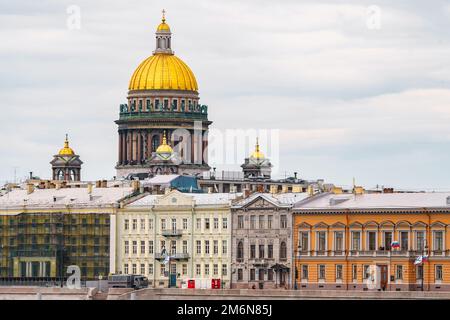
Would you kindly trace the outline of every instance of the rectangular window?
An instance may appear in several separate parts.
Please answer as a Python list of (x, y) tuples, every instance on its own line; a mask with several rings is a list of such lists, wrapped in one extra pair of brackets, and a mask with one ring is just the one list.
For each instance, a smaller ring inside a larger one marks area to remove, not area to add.
[(273, 269), (268, 269), (267, 274), (267, 280), (269, 281), (273, 281)]
[(210, 267), (209, 264), (205, 264), (204, 267), (204, 275), (207, 276), (208, 276), (210, 271)]
[(200, 240), (196, 240), (196, 252), (197, 254), (201, 254), (201, 242)]
[(137, 241), (133, 241), (132, 244), (132, 254), (137, 254)]
[(268, 259), (273, 259), (273, 244), (269, 244), (268, 247)]
[(243, 269), (238, 269), (237, 272), (238, 270), (237, 275), (237, 279), (238, 281), (242, 281), (243, 279)]
[(145, 274), (145, 264), (141, 264), (140, 267), (140, 274), (143, 275)]
[(423, 279), (423, 265), (417, 265), (416, 270), (416, 279), (420, 280)]
[(264, 281), (265, 270), (263, 269), (258, 269), (258, 280), (260, 281)]
[(171, 242), (171, 254), (174, 255), (177, 253), (177, 241), (173, 240)]
[(201, 265), (200, 264), (196, 264), (196, 275), (199, 276), (201, 275)]
[[(145, 254), (145, 241), (141, 241), (140, 248), (141, 246), (141, 250), (140, 252), (141, 254)], [(142, 274), (144, 274), (143, 272)]]
[(210, 228), (210, 219), (209, 218), (205, 218), (205, 230), (209, 230)]
[(256, 217), (255, 215), (251, 215), (250, 218), (250, 229), (255, 229), (256, 227)]
[(125, 241), (124, 244), (124, 252), (125, 254), (129, 254), (129, 241)]
[(342, 251), (343, 249), (343, 238), (344, 236), (342, 231), (339, 231), (335, 232), (335, 237), (334, 241), (335, 246), (334, 250), (337, 251)]
[(128, 274), (129, 273), (128, 264), (124, 264), (124, 274)]
[(160, 242), (160, 246), (161, 252), (166, 249), (165, 246), (165, 240), (161, 240)]
[(213, 264), (213, 275), (218, 275), (218, 264)]
[(323, 280), (325, 280), (325, 265), (319, 265), (318, 268), (318, 279)]
[(259, 217), (259, 229), (264, 229), (264, 217), (265, 216), (261, 215)]
[(161, 230), (166, 230), (166, 219), (161, 219)]
[(136, 264), (132, 264), (132, 274), (137, 274), (137, 265)]
[(225, 217), (223, 218), (222, 219), (222, 229), (227, 229), (228, 225), (228, 221), (226, 217)]
[(133, 219), (132, 225), (132, 229), (135, 230), (137, 230), (137, 219)]
[(152, 254), (154, 253), (153, 241), (150, 240), (148, 243), (149, 248), (148, 250), (149, 252), (147, 253)]
[(183, 240), (183, 253), (186, 254), (188, 253), (188, 242), (185, 240)]
[(152, 230), (153, 228), (153, 219), (149, 219), (148, 221), (149, 225), (149, 230)]
[(205, 254), (209, 254), (210, 252), (210, 245), (209, 240), (205, 240)]
[(255, 269), (250, 269), (250, 281), (255, 281)]
[(343, 265), (338, 264), (337, 266), (336, 264), (336, 280), (342, 280), (343, 278)]
[(391, 249), (392, 239), (393, 241), (393, 236), (392, 232), (388, 231), (386, 232), (384, 232), (383, 237), (384, 246), (385, 250), (389, 250)]
[(285, 215), (281, 215), (280, 218), (280, 228), (282, 229), (286, 229), (287, 227), (287, 216)]
[(140, 224), (141, 230), (145, 230), (145, 219), (141, 219), (140, 222)]
[(443, 270), (442, 265), (435, 265), (435, 280), (437, 280), (441, 281), (443, 278)]
[(214, 229), (218, 229), (219, 227), (219, 219), (218, 218), (214, 218), (213, 222), (214, 228)]
[(239, 229), (243, 229), (244, 227), (244, 218), (241, 214), (239, 217), (238, 215), (238, 224), (237, 228)]
[(250, 259), (255, 259), (256, 253), (256, 247), (253, 243), (251, 246), (250, 244)]
[(409, 233), (406, 231), (401, 231), (400, 234), (400, 247), (402, 251), (408, 251), (409, 249), (409, 243), (408, 239), (409, 237)]
[(437, 251), (442, 251), (443, 249), (443, 231), (434, 231), (434, 244), (433, 242), (434, 250)]
[(130, 220), (126, 219), (124, 221), (124, 230), (129, 230), (129, 221)]
[(361, 236), (361, 232), (357, 231), (354, 231), (350, 234), (352, 234), (352, 250), (356, 251), (360, 251)]
[(299, 232), (299, 248), (298, 248), (300, 252), (308, 252), (309, 250), (309, 232), (308, 232), (303, 231)]
[(308, 274), (308, 265), (305, 265), (305, 264), (301, 266), (301, 279), (308, 280), (309, 275)]
[(149, 275), (153, 275), (153, 264), (149, 264), (148, 267), (148, 273)]
[(177, 274), (177, 264), (171, 264), (170, 266), (171, 274)]
[(172, 229), (173, 231), (177, 230), (177, 220), (176, 219), (172, 219), (171, 223), (172, 221)]
[(368, 279), (370, 276), (370, 266), (368, 265), (364, 265), (363, 268), (363, 279)]
[(376, 250), (376, 237), (377, 233), (373, 231), (369, 231), (368, 233), (367, 231), (368, 241), (368, 250), (371, 251)]
[(272, 228), (273, 217), (272, 215), (268, 215), (267, 220), (267, 228), (270, 229)]
[(227, 274), (227, 265), (226, 264), (222, 264), (222, 276), (226, 276)]
[(352, 280), (357, 280), (357, 266), (358, 265), (354, 264), (352, 266)]
[(182, 267), (182, 275), (186, 275), (187, 273), (187, 264), (183, 264)]
[(196, 221), (196, 229), (199, 230), (201, 229), (201, 218), (197, 218)]
[(185, 218), (183, 220), (183, 229), (186, 230), (188, 229), (188, 220), (189, 219)]
[(222, 254), (226, 255), (227, 253), (227, 240), (222, 240)]
[(319, 231), (318, 233), (317, 231), (318, 251), (325, 251), (326, 249), (326, 232), (324, 231)]
[(214, 255), (218, 254), (218, 240), (214, 240), (213, 243), (213, 254), (216, 254)]
[(401, 265), (396, 265), (396, 279), (401, 280), (403, 279), (403, 266)]
[(160, 267), (160, 275), (164, 277), (165, 275), (165, 264), (161, 264)]
[(178, 99), (172, 99), (173, 107), (174, 111), (178, 111)]
[(266, 246), (263, 245), (259, 245), (259, 258), (262, 259), (264, 258), (264, 252), (265, 254), (264, 250), (265, 252), (264, 248), (265, 249), (264, 247)]

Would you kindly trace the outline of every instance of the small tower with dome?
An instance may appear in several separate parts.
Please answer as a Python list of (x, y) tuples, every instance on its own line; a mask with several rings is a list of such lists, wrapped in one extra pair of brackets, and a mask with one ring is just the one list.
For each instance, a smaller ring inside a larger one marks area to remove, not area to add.
[(265, 157), (263, 153), (260, 151), (260, 147), (259, 142), (257, 137), (254, 152), (247, 158), (245, 158), (245, 162), (240, 166), (243, 168), (244, 178), (255, 179), (271, 179), (271, 171), (272, 165), (269, 159)]
[(69, 141), (67, 133), (65, 138), (64, 146), (57, 154), (53, 156), (53, 160), (49, 163), (52, 165), (52, 180), (77, 181), (81, 181), (81, 166), (83, 163), (78, 155), (76, 155), (73, 149), (69, 145)]

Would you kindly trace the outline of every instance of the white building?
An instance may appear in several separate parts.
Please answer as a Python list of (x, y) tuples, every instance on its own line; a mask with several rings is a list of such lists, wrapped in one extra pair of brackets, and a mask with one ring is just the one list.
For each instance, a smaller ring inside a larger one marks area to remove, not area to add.
[[(169, 277), (173, 287), (175, 279), (177, 287), (187, 286), (189, 280), (195, 280), (195, 287), (211, 287), (211, 279), (219, 279), (225, 288), (230, 286), (231, 244), (231, 201), (237, 198), (239, 194), (225, 194), (221, 193), (207, 194), (198, 194), (184, 193), (174, 190), (165, 195), (147, 195), (124, 206), (117, 214), (116, 233), (116, 262), (111, 267), (111, 272), (129, 274), (143, 274), (149, 278), (150, 287), (169, 287)], [(171, 258), (169, 263), (164, 262), (165, 250)]]

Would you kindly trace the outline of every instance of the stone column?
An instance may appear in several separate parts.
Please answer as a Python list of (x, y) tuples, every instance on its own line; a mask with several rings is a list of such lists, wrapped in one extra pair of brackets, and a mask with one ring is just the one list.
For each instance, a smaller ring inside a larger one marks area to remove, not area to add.
[(137, 133), (136, 144), (137, 162), (140, 163), (141, 159), (142, 152), (141, 147), (141, 140), (142, 138), (141, 133), (139, 130)]
[(119, 130), (118, 143), (118, 154), (119, 152), (118, 159), (118, 163), (121, 164), (122, 164), (123, 158), (122, 141), (122, 134)]

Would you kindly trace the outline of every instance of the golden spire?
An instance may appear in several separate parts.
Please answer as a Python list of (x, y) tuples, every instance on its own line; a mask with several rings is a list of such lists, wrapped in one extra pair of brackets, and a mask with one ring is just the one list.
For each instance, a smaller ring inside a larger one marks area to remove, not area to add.
[(162, 13), (162, 21), (157, 28), (157, 32), (163, 31), (167, 31), (170, 32), (170, 28), (168, 24), (166, 23), (166, 19), (165, 14), (166, 12), (163, 8)]
[(156, 153), (161, 154), (170, 154), (174, 151), (173, 150), (169, 144), (167, 142), (166, 131), (163, 132), (163, 137), (162, 144), (157, 148)]
[(59, 155), (70, 155), (70, 156), (75, 154), (73, 150), (69, 146), (68, 134), (66, 134), (66, 138), (64, 144), (64, 148), (63, 148), (59, 151)]
[(261, 151), (260, 153), (259, 140), (257, 136), (256, 141), (255, 151), (252, 153), (251, 158), (262, 159), (264, 158), (264, 155)]

